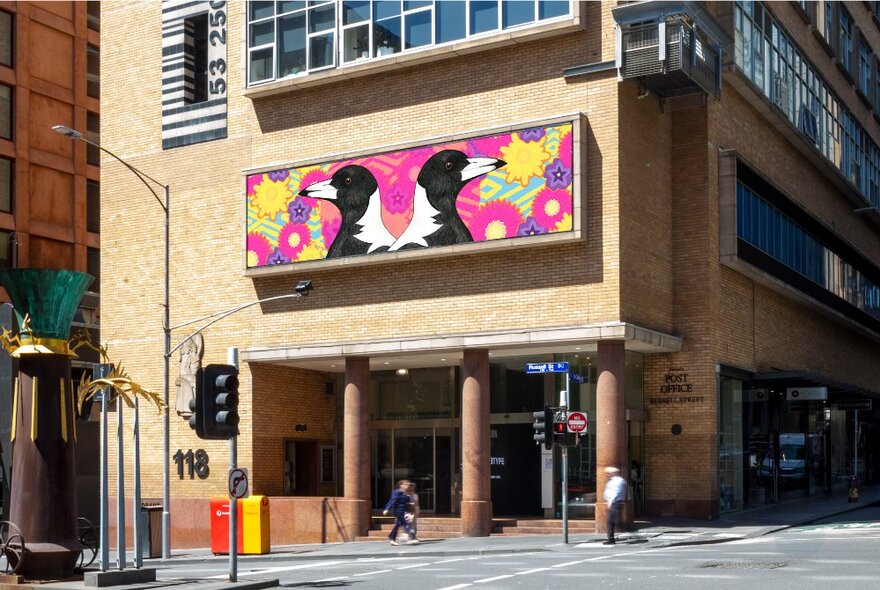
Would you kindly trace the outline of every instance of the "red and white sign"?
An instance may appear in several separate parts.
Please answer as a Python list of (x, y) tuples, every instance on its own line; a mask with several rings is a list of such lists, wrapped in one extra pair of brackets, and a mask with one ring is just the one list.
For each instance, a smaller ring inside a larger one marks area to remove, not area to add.
[(587, 431), (587, 418), (585, 414), (580, 412), (572, 412), (568, 414), (567, 423), (568, 431), (572, 433), (581, 433)]

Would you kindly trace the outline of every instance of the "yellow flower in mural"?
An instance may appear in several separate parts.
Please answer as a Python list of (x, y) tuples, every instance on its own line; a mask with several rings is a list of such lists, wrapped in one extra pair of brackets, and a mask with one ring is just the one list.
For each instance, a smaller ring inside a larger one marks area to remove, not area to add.
[(572, 229), (572, 217), (570, 213), (565, 213), (560, 221), (555, 226), (556, 231), (568, 231)]
[(327, 250), (313, 243), (302, 248), (297, 258), (297, 261), (320, 260), (326, 257)]
[(250, 200), (251, 206), (256, 212), (257, 216), (272, 219), (279, 213), (286, 211), (289, 201), (295, 197), (286, 180), (282, 181), (275, 181), (270, 179), (268, 175), (263, 175), (262, 181), (254, 187), (254, 193)]
[(532, 177), (543, 175), (545, 165), (552, 156), (545, 145), (545, 136), (536, 141), (523, 142), (518, 135), (513, 134), (510, 145), (501, 147), (501, 157), (507, 163), (503, 170), (507, 172), (506, 183), (518, 182), (525, 187)]

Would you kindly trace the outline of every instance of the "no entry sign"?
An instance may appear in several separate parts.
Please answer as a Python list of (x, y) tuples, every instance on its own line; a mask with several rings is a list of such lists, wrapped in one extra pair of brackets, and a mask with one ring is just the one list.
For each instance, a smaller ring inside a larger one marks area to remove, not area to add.
[(568, 431), (572, 433), (584, 433), (587, 429), (587, 418), (585, 414), (580, 412), (572, 412), (568, 414), (567, 423)]

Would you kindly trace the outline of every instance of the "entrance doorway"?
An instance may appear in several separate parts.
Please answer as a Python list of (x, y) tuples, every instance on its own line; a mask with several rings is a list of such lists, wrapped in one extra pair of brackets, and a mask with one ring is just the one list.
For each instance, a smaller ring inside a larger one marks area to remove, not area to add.
[(285, 443), (284, 464), (284, 494), (291, 496), (316, 496), (318, 491), (318, 443), (314, 441), (298, 441), (287, 439)]
[(460, 456), (458, 440), (459, 428), (411, 428), (404, 427), (385, 430), (375, 430), (372, 434), (372, 468), (373, 506), (376, 510), (382, 508), (399, 480), (407, 479), (415, 483), (419, 498), (420, 510), (425, 513), (448, 514), (458, 512), (460, 484)]

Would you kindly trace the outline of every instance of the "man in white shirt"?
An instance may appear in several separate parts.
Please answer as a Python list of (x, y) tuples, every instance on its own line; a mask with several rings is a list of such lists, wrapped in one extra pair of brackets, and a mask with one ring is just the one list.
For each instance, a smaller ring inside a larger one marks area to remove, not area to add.
[(613, 467), (606, 467), (604, 472), (610, 476), (606, 483), (603, 496), (607, 507), (606, 517), (607, 539), (603, 544), (611, 545), (616, 543), (614, 534), (618, 513), (625, 501), (627, 483), (621, 476), (619, 468)]

